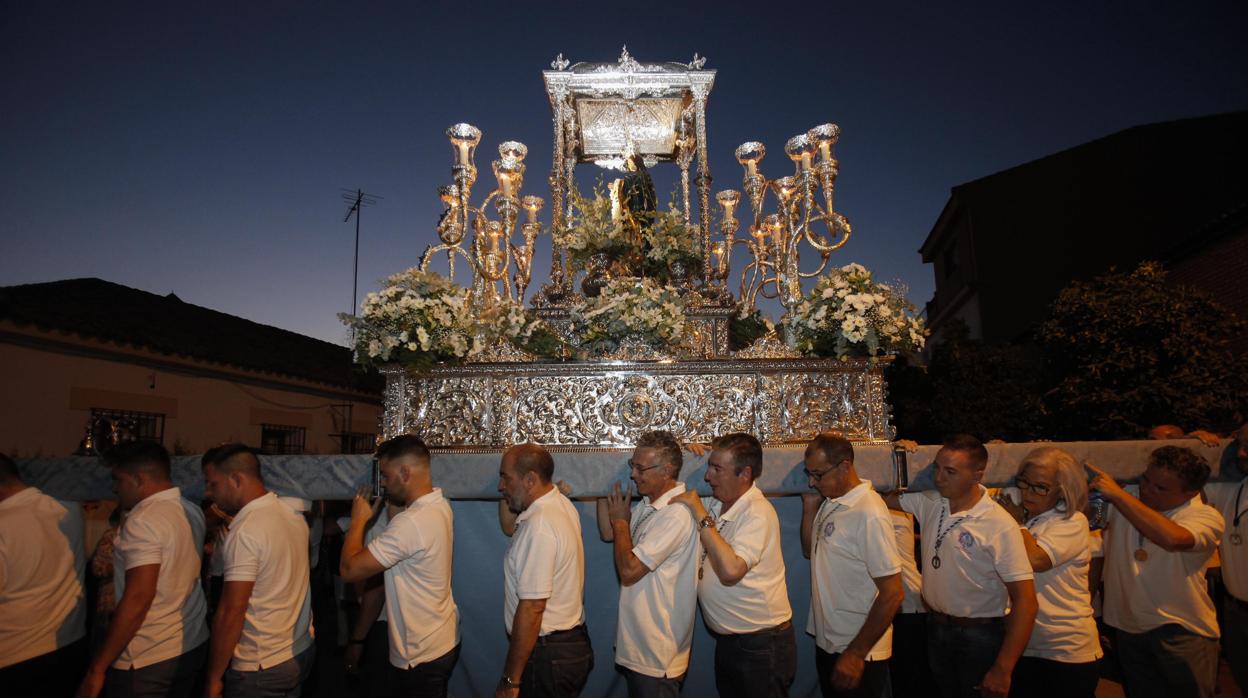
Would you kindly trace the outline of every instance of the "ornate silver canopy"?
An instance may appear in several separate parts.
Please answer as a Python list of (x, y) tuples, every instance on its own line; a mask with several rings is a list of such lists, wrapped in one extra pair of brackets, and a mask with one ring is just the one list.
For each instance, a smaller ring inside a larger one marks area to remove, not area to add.
[[(641, 154), (647, 165), (670, 161), (680, 168), (686, 222), (692, 221), (688, 171), (696, 156), (700, 232), (703, 261), (709, 283), (710, 255), (709, 174), (705, 126), (706, 102), (717, 72), (703, 69), (706, 59), (695, 54), (691, 62), (642, 63), (634, 59), (625, 48), (616, 63), (569, 62), (560, 54), (542, 74), (553, 111), (554, 145), (551, 176), (552, 230), (562, 230), (571, 215), (566, 194), (573, 189), (576, 164), (595, 163), (608, 168), (621, 166), (626, 148)], [(537, 303), (558, 305), (570, 292), (572, 272), (559, 246), (552, 249), (552, 281)]]

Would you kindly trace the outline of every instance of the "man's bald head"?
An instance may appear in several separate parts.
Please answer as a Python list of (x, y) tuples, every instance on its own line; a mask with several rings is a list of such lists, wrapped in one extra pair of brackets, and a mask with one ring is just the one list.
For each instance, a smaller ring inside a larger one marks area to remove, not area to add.
[(1173, 424), (1163, 424), (1152, 427), (1148, 433), (1149, 440), (1171, 440), (1184, 438), (1186, 434), (1182, 428)]
[(517, 476), (522, 477), (528, 473), (533, 472), (542, 484), (548, 484), (553, 480), (554, 466), (553, 458), (545, 448), (537, 444), (527, 443), (514, 446), (504, 454), (504, 460), (510, 463), (514, 469)]

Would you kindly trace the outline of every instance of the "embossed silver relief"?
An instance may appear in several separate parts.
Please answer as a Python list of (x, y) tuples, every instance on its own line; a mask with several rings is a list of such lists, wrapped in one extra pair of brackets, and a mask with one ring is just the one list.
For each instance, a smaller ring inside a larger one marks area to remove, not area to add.
[(892, 438), (881, 368), (864, 362), (817, 359), (760, 359), (720, 361), (483, 364), (438, 368), (427, 374), (411, 376), (401, 367), (387, 367), (385, 438), (404, 433), (419, 433), (431, 447), (452, 449), (497, 448), (528, 441), (569, 448), (630, 446), (641, 432), (665, 428), (687, 441), (703, 442), (728, 431), (749, 431), (768, 444), (806, 441), (815, 433), (835, 429), (856, 442), (885, 442)]

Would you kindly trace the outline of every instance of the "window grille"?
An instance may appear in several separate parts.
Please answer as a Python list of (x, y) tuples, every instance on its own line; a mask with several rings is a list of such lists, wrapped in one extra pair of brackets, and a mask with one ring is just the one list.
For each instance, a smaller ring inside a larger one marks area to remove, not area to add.
[(91, 422), (94, 438), (101, 443), (121, 443), (135, 440), (150, 441), (163, 444), (165, 425), (165, 414), (156, 413), (98, 408), (91, 408)]
[(267, 454), (280, 455), (302, 454), (305, 450), (306, 434), (306, 428), (302, 427), (268, 424), (262, 424), (261, 443), (261, 450)]

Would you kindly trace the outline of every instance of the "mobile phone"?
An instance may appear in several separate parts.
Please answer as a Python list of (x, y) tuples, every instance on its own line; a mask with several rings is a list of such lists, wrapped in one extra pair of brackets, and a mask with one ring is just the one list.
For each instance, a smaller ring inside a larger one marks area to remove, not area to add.
[(380, 466), (379, 459), (373, 458), (371, 466), (371, 485), (370, 490), (372, 499), (381, 498), (384, 494), (384, 488), (381, 482)]
[(892, 459), (894, 470), (895, 489), (901, 491), (908, 489), (908, 454), (905, 446), (898, 444), (894, 444), (892, 451)]

